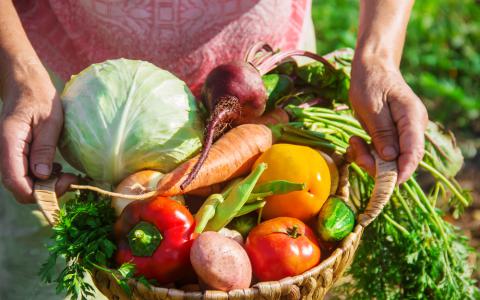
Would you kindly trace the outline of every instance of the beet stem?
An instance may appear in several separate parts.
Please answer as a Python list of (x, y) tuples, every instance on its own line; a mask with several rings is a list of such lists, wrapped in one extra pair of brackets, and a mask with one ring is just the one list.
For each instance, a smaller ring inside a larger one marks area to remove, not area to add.
[(229, 96), (225, 97), (221, 97), (218, 101), (210, 118), (207, 124), (203, 148), (199, 158), (185, 180), (180, 186), (181, 190), (184, 190), (196, 177), (207, 157), (214, 140), (221, 135), (228, 125), (240, 111), (240, 103), (238, 98), (233, 96)]
[(273, 49), (268, 43), (262, 42), (258, 42), (249, 48), (244, 59), (245, 61), (246, 62), (253, 63), (253, 61), (258, 53), (262, 51), (265, 52), (270, 53), (270, 56), (272, 52), (273, 54)]
[(327, 60), (323, 57), (312, 52), (300, 50), (292, 50), (290, 51), (280, 52), (270, 57), (259, 65), (256, 66), (257, 69), (262, 76), (266, 74), (273, 69), (287, 58), (294, 56), (303, 56), (311, 58), (320, 62), (324, 64), (328, 68), (335, 71), (335, 67)]
[(307, 108), (315, 106), (321, 103), (326, 101), (325, 99), (318, 97), (302, 104), (298, 105), (298, 107), (303, 108)]
[(266, 52), (268, 53), (264, 53), (260, 56), (254, 58), (250, 63), (251, 64), (256, 68), (268, 59), (274, 55), (274, 53), (272, 52)]

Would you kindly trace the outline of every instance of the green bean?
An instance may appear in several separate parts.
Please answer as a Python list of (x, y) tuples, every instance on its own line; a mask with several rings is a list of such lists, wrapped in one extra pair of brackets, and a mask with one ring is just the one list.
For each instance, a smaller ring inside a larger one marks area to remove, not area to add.
[(258, 201), (256, 202), (244, 205), (239, 211), (236, 215), (235, 217), (239, 217), (247, 214), (251, 212), (255, 211), (264, 207), (266, 203), (266, 201)]
[(283, 194), (295, 191), (300, 191), (305, 189), (305, 184), (303, 183), (298, 183), (292, 182), (285, 180), (274, 180), (256, 186), (253, 190), (253, 193), (260, 193), (271, 192), (276, 195), (281, 194)]
[(207, 224), (215, 215), (217, 206), (224, 201), (222, 194), (213, 194), (208, 197), (195, 215), (195, 223), (197, 224), (195, 230), (196, 233), (202, 233), (205, 228)]
[(215, 214), (211, 220), (207, 223), (206, 230), (218, 231), (230, 222), (237, 214), (247, 201), (258, 180), (267, 167), (266, 163), (260, 163), (246, 178), (234, 185), (225, 200), (218, 205), (216, 209)]

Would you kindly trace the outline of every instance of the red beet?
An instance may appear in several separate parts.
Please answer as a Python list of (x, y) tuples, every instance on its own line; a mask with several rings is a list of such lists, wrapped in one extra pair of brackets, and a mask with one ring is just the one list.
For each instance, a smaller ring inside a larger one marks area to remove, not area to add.
[[(243, 119), (247, 119), (247, 117), (255, 117), (260, 116), (264, 113), (267, 98), (267, 94), (260, 74), (251, 64), (244, 62), (235, 62), (227, 64), (221, 65), (212, 70), (209, 74), (202, 89), (202, 100), (206, 107), (213, 116), (218, 109), (218, 107), (225, 98), (229, 98), (230, 103), (232, 101), (238, 102), (240, 109), (231, 116), (229, 121), (233, 122), (233, 125), (241, 124)], [(228, 107), (222, 107), (223, 110), (228, 109)]]
[(207, 77), (202, 90), (202, 100), (211, 115), (207, 122), (203, 148), (199, 159), (186, 180), (182, 183), (181, 188), (185, 188), (195, 177), (206, 158), (210, 148), (215, 139), (219, 137), (231, 123), (235, 126), (250, 118), (261, 116), (265, 110), (267, 95), (260, 73), (250, 64), (245, 62), (235, 62), (227, 64), (221, 65), (212, 70)]
[(247, 122), (253, 118), (259, 117), (264, 113), (267, 99), (267, 94), (261, 76), (267, 73), (283, 61), (293, 56), (306, 56), (320, 61), (332, 69), (334, 67), (322, 57), (310, 52), (295, 50), (275, 53), (272, 47), (264, 43), (257, 43), (248, 51), (244, 62), (234, 62), (218, 66), (209, 73), (202, 89), (202, 100), (210, 114), (206, 127), (203, 148), (200, 157), (187, 178), (181, 185), (182, 190), (195, 178), (200, 168), (206, 159), (211, 146), (215, 139), (219, 137), (230, 124), (234, 126)]

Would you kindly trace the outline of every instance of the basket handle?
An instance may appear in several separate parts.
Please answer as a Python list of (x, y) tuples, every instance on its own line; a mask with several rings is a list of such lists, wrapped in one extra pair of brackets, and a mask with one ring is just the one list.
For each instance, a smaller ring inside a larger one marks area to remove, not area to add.
[(54, 177), (47, 180), (35, 181), (34, 185), (33, 194), (34, 198), (39, 206), (43, 214), (46, 218), (50, 225), (54, 226), (57, 221), (59, 210), (59, 206), (57, 197), (55, 191), (55, 186), (57, 182), (58, 178)]
[(381, 212), (389, 200), (393, 193), (396, 184), (398, 173), (396, 161), (383, 161), (374, 150), (372, 152), (373, 157), (374, 155), (376, 167), (375, 184), (370, 199), (364, 212), (359, 215), (357, 220), (360, 225), (364, 227), (368, 226)]

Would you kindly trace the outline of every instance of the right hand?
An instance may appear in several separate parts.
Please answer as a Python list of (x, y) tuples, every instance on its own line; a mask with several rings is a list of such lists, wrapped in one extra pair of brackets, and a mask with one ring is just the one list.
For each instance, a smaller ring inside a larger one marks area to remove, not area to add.
[[(352, 66), (352, 78), (349, 96), (352, 105), (358, 118), (371, 137), (373, 146), (381, 158), (388, 161), (396, 160), (399, 172), (398, 177), (398, 184), (403, 183), (410, 178), (422, 159), (424, 152), (424, 133), (429, 120), (426, 108), (404, 80), (397, 66), (391, 63), (374, 58), (365, 59), (354, 59)], [(363, 139), (355, 136), (350, 139), (350, 146), (347, 153), (357, 164), (367, 170), (370, 175), (375, 176), (375, 165), (374, 160), (370, 153), (370, 148)]]
[[(63, 124), (63, 115), (62, 106), (57, 92), (51, 81), (47, 72), (40, 62), (31, 63), (14, 63), (10, 64), (3, 82), (1, 99), (3, 100), (3, 108), (0, 117), (0, 173), (4, 186), (13, 193), (19, 203), (33, 203), (33, 183), (35, 179), (48, 179), (52, 172), (56, 146)], [(68, 188), (70, 184), (76, 181), (76, 176), (69, 174), (61, 174), (56, 187), (57, 194), (63, 194)]]

